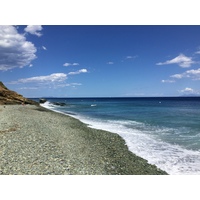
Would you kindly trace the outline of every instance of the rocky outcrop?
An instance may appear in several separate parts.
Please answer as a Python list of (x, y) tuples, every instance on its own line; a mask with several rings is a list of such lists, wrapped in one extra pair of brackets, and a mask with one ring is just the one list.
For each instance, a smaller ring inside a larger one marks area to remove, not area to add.
[(45, 103), (47, 100), (43, 98), (42, 97), (39, 101), (39, 103)]
[(32, 100), (26, 98), (14, 91), (9, 90), (0, 80), (0, 105), (13, 104), (27, 104), (38, 105), (38, 103)]
[(66, 106), (66, 103), (56, 102), (51, 103), (54, 105), (61, 106)]

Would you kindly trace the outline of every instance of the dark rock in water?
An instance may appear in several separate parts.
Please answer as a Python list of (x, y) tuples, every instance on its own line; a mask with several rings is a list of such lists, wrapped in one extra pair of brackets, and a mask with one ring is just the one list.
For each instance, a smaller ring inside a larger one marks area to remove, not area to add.
[(13, 104), (27, 104), (38, 105), (38, 103), (32, 100), (26, 98), (14, 91), (9, 90), (0, 80), (0, 105)]
[(54, 105), (61, 105), (59, 103), (55, 102), (51, 103)]
[(55, 102), (51, 103), (54, 105), (61, 106), (66, 106), (66, 103)]
[(39, 101), (39, 103), (45, 103), (47, 100), (43, 98), (42, 97)]
[(66, 106), (66, 103), (60, 103), (60, 106)]

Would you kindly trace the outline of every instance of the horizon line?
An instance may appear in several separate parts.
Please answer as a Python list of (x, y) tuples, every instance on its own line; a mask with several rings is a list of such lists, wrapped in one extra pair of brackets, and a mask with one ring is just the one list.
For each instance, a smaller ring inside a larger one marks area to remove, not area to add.
[(116, 96), (110, 97), (112, 96), (108, 97), (110, 96), (99, 96), (97, 97), (93, 96), (95, 97), (90, 96), (86, 97), (57, 97), (51, 96), (47, 97), (49, 96), (45, 97), (25, 97), (28, 98), (34, 98), (38, 99), (47, 98), (178, 98), (193, 97), (200, 97), (200, 95), (186, 95), (184, 96), (129, 96), (131, 97), (123, 96)]

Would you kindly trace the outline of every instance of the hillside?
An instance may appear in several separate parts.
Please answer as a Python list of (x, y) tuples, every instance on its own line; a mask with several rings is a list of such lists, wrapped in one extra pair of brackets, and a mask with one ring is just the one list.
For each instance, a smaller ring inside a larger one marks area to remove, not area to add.
[(9, 90), (0, 80), (0, 105), (13, 104), (29, 104), (38, 105), (38, 103), (36, 102), (26, 98), (14, 91)]

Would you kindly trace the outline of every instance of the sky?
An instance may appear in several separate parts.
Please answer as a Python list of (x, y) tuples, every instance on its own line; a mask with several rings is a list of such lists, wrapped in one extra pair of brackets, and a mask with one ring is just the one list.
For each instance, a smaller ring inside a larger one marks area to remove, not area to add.
[(18, 25), (12, 26), (0, 25), (0, 79), (8, 88), (17, 92), (26, 97), (135, 97), (148, 97), (196, 95), (200, 95), (200, 26), (184, 25), (148, 25), (59, 25)]

